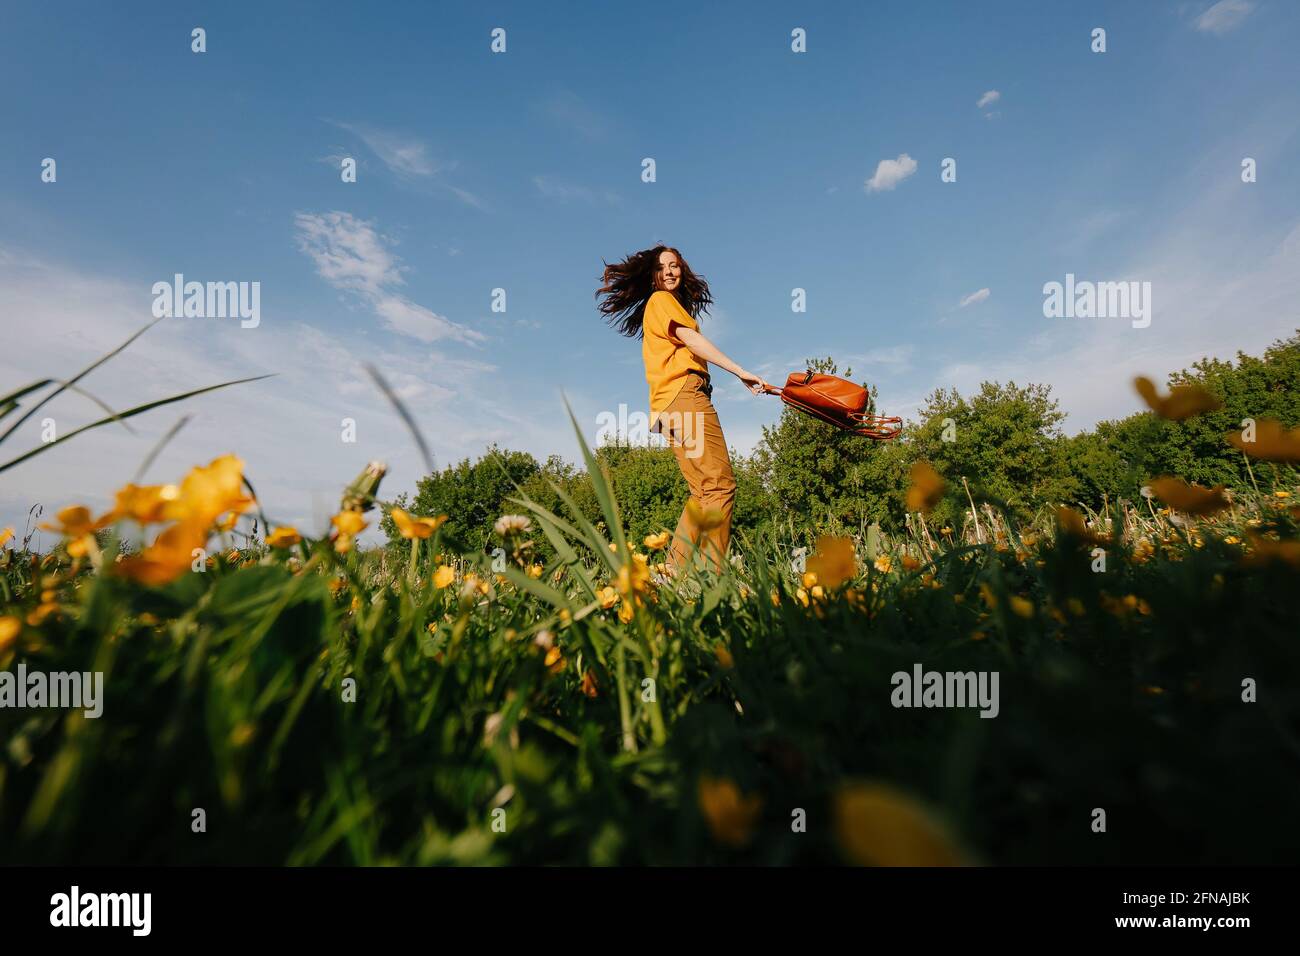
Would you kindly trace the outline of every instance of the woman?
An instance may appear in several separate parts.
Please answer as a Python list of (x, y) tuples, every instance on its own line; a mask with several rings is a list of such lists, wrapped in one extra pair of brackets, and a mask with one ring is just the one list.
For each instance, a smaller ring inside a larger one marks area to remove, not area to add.
[(726, 443), (711, 399), (712, 387), (708, 368), (709, 362), (734, 374), (755, 394), (763, 394), (769, 385), (731, 360), (698, 330), (697, 318), (713, 303), (706, 281), (694, 273), (676, 249), (662, 245), (635, 253), (619, 263), (605, 266), (598, 309), (622, 335), (641, 338), (649, 394), (651, 430), (666, 436), (691, 493), (677, 526), (668, 563), (673, 575), (688, 562), (698, 547), (719, 571), (727, 551), (736, 486)]

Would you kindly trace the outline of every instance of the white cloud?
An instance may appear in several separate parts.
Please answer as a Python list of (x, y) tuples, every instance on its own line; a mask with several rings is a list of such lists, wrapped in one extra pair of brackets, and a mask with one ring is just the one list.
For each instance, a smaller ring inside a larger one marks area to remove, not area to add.
[(298, 213), (295, 218), (299, 248), (313, 260), (320, 275), (334, 287), (355, 293), (380, 317), (391, 331), (425, 342), (447, 339), (469, 343), (481, 342), (486, 337), (481, 333), (458, 324), (393, 291), (393, 287), (404, 284), (398, 259), (388, 250), (389, 241), (374, 230), (372, 225), (345, 212), (332, 211), (324, 214)]
[(989, 298), (990, 294), (990, 288), (984, 287), (962, 298), (959, 303), (959, 308), (964, 308), (969, 305), (981, 302)]
[(1253, 9), (1253, 4), (1247, 0), (1220, 0), (1207, 9), (1195, 19), (1194, 26), (1198, 31), (1222, 35), (1237, 27)]
[(917, 162), (907, 154), (903, 153), (895, 160), (886, 159), (880, 161), (873, 176), (865, 182), (865, 188), (867, 192), (883, 191), (892, 190), (901, 182), (915, 173), (917, 168)]
[(998, 101), (1001, 96), (1000, 92), (996, 90), (988, 90), (982, 94), (977, 102), (977, 108), (982, 109)]

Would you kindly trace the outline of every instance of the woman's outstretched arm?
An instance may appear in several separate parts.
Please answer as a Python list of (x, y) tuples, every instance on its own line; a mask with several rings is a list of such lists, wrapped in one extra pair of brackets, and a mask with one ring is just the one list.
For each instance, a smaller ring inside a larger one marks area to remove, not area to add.
[(744, 369), (727, 357), (726, 353), (711, 342), (700, 332), (682, 325), (677, 327), (677, 336), (685, 346), (705, 361), (724, 369), (745, 383), (745, 387), (756, 395), (761, 395), (769, 386), (762, 378)]

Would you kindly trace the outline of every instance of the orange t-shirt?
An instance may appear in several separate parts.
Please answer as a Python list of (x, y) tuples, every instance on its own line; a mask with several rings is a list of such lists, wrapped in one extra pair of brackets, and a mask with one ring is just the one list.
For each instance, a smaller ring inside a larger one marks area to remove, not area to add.
[(698, 331), (697, 323), (671, 292), (660, 290), (652, 294), (645, 306), (643, 324), (643, 357), (649, 389), (649, 398), (651, 425), (652, 429), (659, 415), (677, 396), (690, 369), (707, 374), (707, 364), (682, 343), (676, 334), (678, 325)]

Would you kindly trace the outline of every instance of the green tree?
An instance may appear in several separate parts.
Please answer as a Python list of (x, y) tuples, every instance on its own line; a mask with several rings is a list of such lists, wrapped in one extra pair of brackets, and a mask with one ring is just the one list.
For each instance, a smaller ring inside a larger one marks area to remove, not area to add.
[[(959, 487), (963, 476), (971, 486), (1003, 501), (1023, 519), (1045, 503), (1073, 500), (1078, 489), (1068, 467), (1065, 439), (1059, 427), (1065, 416), (1050, 394), (1050, 386), (984, 382), (975, 396), (966, 400), (954, 389), (938, 389), (930, 395), (920, 413), (920, 423), (906, 435), (910, 460), (926, 460), (953, 485)], [(951, 495), (937, 509), (936, 520), (960, 523), (963, 508), (959, 496)]]
[[(525, 485), (543, 473), (535, 458), (526, 452), (503, 450), (494, 445), (476, 463), (466, 459), (455, 465), (418, 480), (415, 497), (407, 504), (404, 494), (394, 503), (416, 516), (448, 515), (444, 537), (450, 546), (461, 551), (479, 551), (488, 546), (496, 519), (505, 512), (518, 513), (521, 509), (505, 500), (517, 495), (516, 485)], [(385, 516), (382, 524), (391, 544), (401, 539), (390, 516)], [(552, 458), (546, 467), (554, 469), (557, 459)], [(529, 486), (540, 489), (538, 482)]]
[[(796, 535), (835, 524), (855, 526), (878, 517), (887, 503), (881, 495), (882, 462), (872, 462), (880, 452), (873, 441), (839, 429), (787, 406), (776, 426), (765, 426), (752, 463), (766, 493), (763, 498), (774, 524)], [(808, 360), (807, 368), (815, 372), (839, 375), (836, 363), (828, 357)], [(871, 412), (875, 412), (875, 389), (871, 390)], [(853, 373), (847, 368), (842, 377), (851, 379)]]

